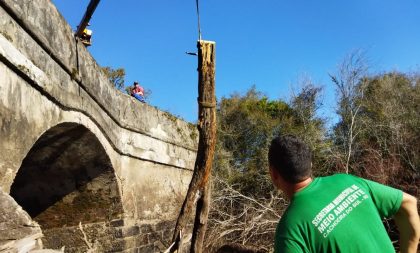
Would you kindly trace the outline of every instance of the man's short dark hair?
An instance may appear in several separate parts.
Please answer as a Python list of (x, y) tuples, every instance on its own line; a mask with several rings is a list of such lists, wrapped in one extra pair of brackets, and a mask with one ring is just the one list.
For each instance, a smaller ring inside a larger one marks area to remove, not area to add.
[(289, 135), (285, 135), (273, 139), (270, 146), (268, 156), (269, 163), (272, 169), (276, 170), (284, 180), (290, 183), (297, 183), (302, 181), (311, 176), (312, 156), (310, 148), (302, 141), (294, 136)]

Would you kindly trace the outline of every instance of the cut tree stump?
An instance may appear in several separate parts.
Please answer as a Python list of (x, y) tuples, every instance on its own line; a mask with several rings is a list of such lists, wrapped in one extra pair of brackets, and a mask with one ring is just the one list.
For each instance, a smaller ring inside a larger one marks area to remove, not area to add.
[(198, 50), (198, 70), (199, 74), (198, 87), (198, 119), (199, 141), (197, 155), (192, 178), (174, 230), (173, 240), (174, 244), (169, 252), (174, 252), (180, 248), (182, 243), (181, 232), (185, 227), (187, 222), (194, 207), (196, 207), (196, 215), (192, 235), (190, 252), (202, 252), (202, 246), (206, 229), (209, 209), (210, 192), (209, 179), (210, 179), (216, 140), (216, 110), (215, 87), (215, 42), (209, 41), (199, 40), (197, 44)]

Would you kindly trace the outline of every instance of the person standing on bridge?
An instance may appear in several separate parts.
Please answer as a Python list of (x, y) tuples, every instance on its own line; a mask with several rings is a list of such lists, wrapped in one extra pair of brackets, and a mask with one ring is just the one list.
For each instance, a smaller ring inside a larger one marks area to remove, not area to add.
[(144, 91), (143, 87), (140, 86), (138, 82), (135, 81), (133, 84), (133, 88), (131, 90), (131, 95), (141, 102), (144, 103), (145, 103), (144, 96)]
[(347, 174), (339, 174), (325, 177), (311, 178), (312, 171), (311, 150), (302, 141), (292, 136), (281, 136), (272, 140), (268, 155), (270, 173), (274, 186), (284, 192), (290, 200), (290, 204), (281, 219), (276, 229), (274, 246), (276, 253), (325, 252), (347, 252), (380, 253), (395, 252), (394, 248), (381, 219), (392, 217), (394, 218), (400, 234), (400, 252), (405, 253), (416, 253), (420, 236), (420, 224), (416, 198), (399, 190), (371, 181)]

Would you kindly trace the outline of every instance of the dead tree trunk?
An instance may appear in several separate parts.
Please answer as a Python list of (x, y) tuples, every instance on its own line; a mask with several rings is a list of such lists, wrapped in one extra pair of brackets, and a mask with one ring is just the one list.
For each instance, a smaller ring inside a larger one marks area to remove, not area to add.
[(194, 252), (200, 253), (202, 252), (205, 233), (207, 229), (207, 223), (209, 211), (210, 194), (211, 194), (210, 187), (211, 189), (209, 182), (204, 188), (200, 197), (197, 202), (196, 209), (196, 214), (192, 236), (191, 244), (191, 248), (190, 253), (196, 253)]
[(215, 42), (199, 40), (197, 44), (198, 50), (198, 70), (199, 74), (198, 87), (198, 93), (199, 119), (198, 123), (199, 137), (199, 141), (196, 161), (195, 162), (194, 171), (190, 185), (175, 227), (173, 238), (174, 245), (169, 252), (174, 252), (181, 247), (182, 240), (180, 233), (185, 226), (195, 205), (197, 204), (196, 211), (196, 219), (195, 219), (190, 252), (202, 252), (202, 246), (208, 218), (210, 193), (209, 180), (211, 173), (213, 159), (216, 139), (216, 112), (215, 89)]

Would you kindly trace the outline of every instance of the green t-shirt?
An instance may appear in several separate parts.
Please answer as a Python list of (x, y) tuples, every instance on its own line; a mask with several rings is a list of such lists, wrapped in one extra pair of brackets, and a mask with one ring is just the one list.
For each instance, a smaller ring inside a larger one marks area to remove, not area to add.
[(402, 191), (374, 182), (346, 174), (338, 174), (333, 176), (316, 178), (306, 187), (294, 195), (289, 206), (278, 224), (275, 237), (275, 253), (324, 252), (338, 252), (342, 253), (349, 252), (378, 253), (395, 252), (389, 237), (382, 222), (382, 218), (392, 216), (399, 210), (402, 200)]

